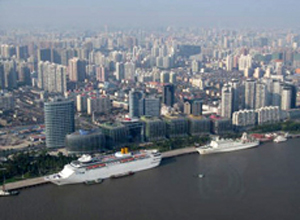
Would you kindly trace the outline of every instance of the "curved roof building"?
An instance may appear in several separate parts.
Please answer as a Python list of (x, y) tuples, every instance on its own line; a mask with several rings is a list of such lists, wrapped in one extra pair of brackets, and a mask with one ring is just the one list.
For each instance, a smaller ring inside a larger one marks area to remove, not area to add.
[(105, 149), (105, 137), (101, 130), (100, 129), (96, 129), (94, 130), (87, 131), (81, 130), (77, 131), (66, 136), (66, 148), (69, 153), (94, 153), (99, 152)]

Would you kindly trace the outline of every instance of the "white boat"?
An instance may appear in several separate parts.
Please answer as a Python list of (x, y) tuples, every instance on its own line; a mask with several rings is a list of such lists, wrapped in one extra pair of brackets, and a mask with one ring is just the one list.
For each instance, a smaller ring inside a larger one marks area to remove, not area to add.
[(204, 146), (198, 147), (195, 149), (201, 154), (205, 154), (220, 153), (233, 151), (246, 149), (255, 147), (259, 145), (259, 141), (255, 139), (251, 138), (248, 137), (247, 133), (243, 133), (242, 137), (239, 139), (234, 140), (232, 139), (221, 139), (217, 138), (216, 140), (212, 140), (209, 144)]
[(19, 194), (19, 191), (14, 191), (0, 190), (0, 197), (14, 196)]
[(204, 178), (204, 174), (198, 174), (199, 179), (200, 178)]
[(73, 161), (69, 164), (65, 165), (63, 170), (58, 173), (45, 177), (45, 179), (54, 183), (58, 185), (81, 183), (89, 181), (99, 181), (99, 179), (114, 178), (127, 175), (136, 172), (153, 168), (159, 165), (161, 161), (161, 153), (156, 150), (143, 150), (132, 152), (128, 152), (128, 148), (122, 148), (120, 152), (113, 154), (97, 157), (92, 157), (89, 155), (84, 155), (76, 161)]
[(287, 138), (283, 136), (280, 135), (278, 136), (274, 139), (275, 144), (276, 143), (283, 142), (287, 141)]

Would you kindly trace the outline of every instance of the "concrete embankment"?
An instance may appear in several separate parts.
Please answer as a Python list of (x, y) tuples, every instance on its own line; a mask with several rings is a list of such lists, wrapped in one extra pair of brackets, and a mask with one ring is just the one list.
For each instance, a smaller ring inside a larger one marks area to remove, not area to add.
[(37, 177), (39, 178), (28, 179), (20, 181), (9, 183), (5, 184), (5, 188), (8, 190), (13, 190), (26, 188), (35, 186), (44, 184), (48, 183), (50, 183), (43, 178), (45, 177)]
[(197, 152), (195, 147), (188, 147), (186, 148), (178, 149), (165, 152), (162, 153), (162, 158), (167, 158), (183, 155), (188, 154), (195, 153)]

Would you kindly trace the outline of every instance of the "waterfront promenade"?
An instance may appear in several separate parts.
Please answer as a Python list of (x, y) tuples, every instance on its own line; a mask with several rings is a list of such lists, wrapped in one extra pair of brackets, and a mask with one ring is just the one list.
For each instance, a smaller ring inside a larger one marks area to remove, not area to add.
[(39, 177), (37, 178), (28, 179), (24, 180), (10, 183), (5, 184), (5, 188), (8, 190), (13, 190), (27, 188), (27, 187), (31, 187), (48, 183), (50, 183), (43, 178), (45, 177)]
[(186, 147), (188, 148), (184, 148), (173, 150), (167, 151), (162, 153), (162, 158), (167, 158), (183, 155), (188, 154), (195, 153), (197, 152), (195, 147)]

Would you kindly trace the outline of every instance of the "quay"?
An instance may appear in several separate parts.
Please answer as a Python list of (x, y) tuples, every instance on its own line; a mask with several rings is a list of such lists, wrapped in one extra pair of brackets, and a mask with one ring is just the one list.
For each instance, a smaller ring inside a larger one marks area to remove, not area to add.
[(186, 147), (188, 148), (184, 148), (173, 150), (167, 151), (162, 153), (162, 158), (167, 158), (179, 156), (183, 155), (188, 154), (196, 153), (197, 152), (195, 147)]
[(43, 178), (45, 177), (37, 177), (39, 178), (35, 178), (23, 180), (15, 182), (5, 184), (5, 188), (8, 190), (14, 190), (27, 188), (31, 187), (45, 184), (50, 183)]
[[(49, 183), (51, 183), (43, 178), (45, 177), (40, 177), (36, 178), (28, 179), (10, 183), (5, 184), (5, 188), (8, 190), (14, 190), (27, 188), (45, 184)], [(162, 158), (167, 158), (179, 156), (183, 155), (188, 154), (196, 153), (197, 152), (195, 148), (196, 147), (187, 147), (189, 148), (185, 148), (167, 151), (162, 153)]]

